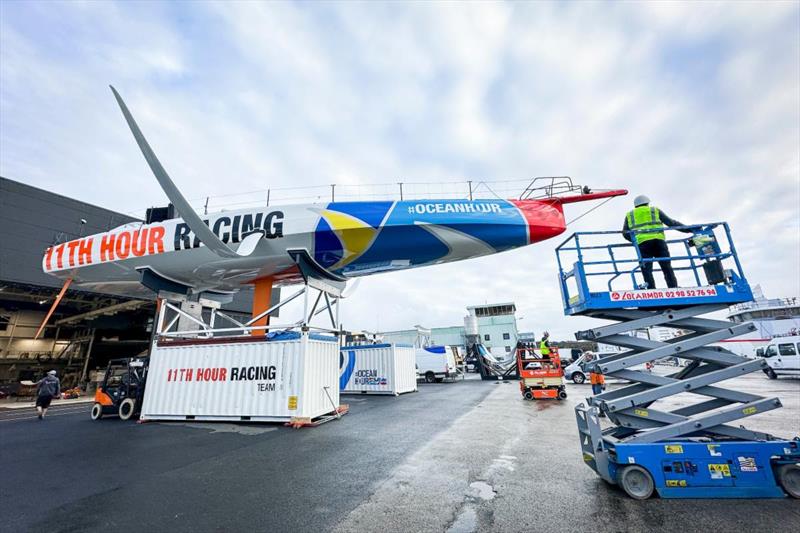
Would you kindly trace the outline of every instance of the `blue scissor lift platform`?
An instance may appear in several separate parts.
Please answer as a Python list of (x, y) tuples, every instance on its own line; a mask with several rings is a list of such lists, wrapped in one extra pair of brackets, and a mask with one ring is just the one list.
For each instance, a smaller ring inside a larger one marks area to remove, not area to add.
[[(754, 299), (725, 222), (665, 229), (672, 254), (680, 247), (682, 255), (672, 255), (671, 264), (680, 281), (690, 279), (692, 286), (669, 289), (642, 289), (637, 282), (643, 264), (663, 262), (666, 258), (642, 258), (638, 245), (624, 241), (620, 232), (577, 232), (556, 248), (565, 314), (587, 316), (614, 322), (608, 325), (577, 332), (575, 337), (617, 347), (619, 351), (591, 362), (589, 370), (628, 382), (625, 386), (596, 395), (575, 407), (584, 462), (609, 483), (618, 484), (632, 497), (645, 500), (655, 492), (666, 498), (735, 498), (800, 497), (800, 443), (730, 424), (736, 420), (781, 407), (781, 400), (720, 387), (717, 383), (766, 368), (766, 361), (740, 356), (713, 344), (756, 330), (752, 323), (739, 324), (700, 316)], [(687, 364), (666, 377), (636, 367), (664, 358)], [(664, 342), (638, 337), (636, 332), (655, 326), (673, 328), (677, 336)], [(611, 425), (601, 426), (600, 415), (606, 415)]]

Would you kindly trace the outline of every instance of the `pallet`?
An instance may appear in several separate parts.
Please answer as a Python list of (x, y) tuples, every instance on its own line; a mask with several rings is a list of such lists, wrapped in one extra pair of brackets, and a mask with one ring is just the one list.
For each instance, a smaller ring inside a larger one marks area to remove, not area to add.
[(314, 418), (304, 417), (294, 417), (284, 424), (284, 426), (291, 427), (296, 429), (304, 427), (316, 427), (327, 422), (340, 418), (349, 412), (349, 405), (345, 404), (341, 404), (334, 412)]

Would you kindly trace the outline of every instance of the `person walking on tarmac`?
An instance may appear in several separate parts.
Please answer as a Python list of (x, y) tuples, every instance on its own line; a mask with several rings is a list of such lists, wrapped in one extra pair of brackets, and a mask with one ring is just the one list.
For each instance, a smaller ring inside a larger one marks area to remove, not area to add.
[(549, 340), (549, 332), (545, 331), (544, 330), (542, 338), (539, 345), (540, 353), (540, 357), (543, 359), (550, 359), (551, 350)]
[(37, 393), (36, 408), (38, 412), (38, 419), (42, 420), (46, 413), (53, 398), (60, 397), (60, 381), (56, 375), (56, 370), (50, 370), (45, 377), (36, 383), (37, 389)]
[[(593, 397), (602, 393), (605, 387), (605, 382), (603, 374), (593, 371), (596, 367), (592, 365), (589, 371)], [(590, 351), (585, 354), (585, 363), (592, 363), (596, 356), (593, 352)], [(599, 415), (601, 417), (607, 416), (601, 411)]]
[[(659, 258), (659, 264), (669, 289), (678, 287), (677, 280), (669, 259), (670, 255), (663, 229), (664, 225), (671, 227), (683, 226), (683, 224), (671, 218), (658, 208), (650, 205), (650, 199), (644, 195), (639, 195), (634, 200), (634, 209), (628, 212), (625, 218), (622, 232), (625, 239), (637, 245), (643, 259)], [(656, 288), (653, 272), (653, 262), (641, 262), (641, 268), (647, 290)], [(692, 233), (692, 229), (679, 229), (685, 233)], [(638, 230), (640, 233), (631, 233)]]

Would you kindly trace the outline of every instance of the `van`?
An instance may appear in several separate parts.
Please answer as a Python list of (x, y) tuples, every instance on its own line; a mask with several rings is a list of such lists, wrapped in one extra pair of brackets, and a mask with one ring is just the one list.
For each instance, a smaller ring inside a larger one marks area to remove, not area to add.
[(800, 336), (790, 336), (773, 338), (765, 348), (759, 348), (757, 351), (757, 356), (765, 358), (769, 367), (763, 370), (770, 379), (777, 379), (779, 375), (800, 376)]
[[(586, 382), (588, 373), (585, 367), (586, 359), (586, 353), (582, 353), (575, 361), (564, 367), (564, 376), (566, 380), (570, 380), (577, 384), (582, 384)], [(631, 368), (635, 370), (644, 370), (647, 366), (644, 364), (640, 364)], [(677, 358), (671, 358), (675, 360), (674, 365), (686, 365), (686, 361), (681, 361)], [(607, 357), (612, 354), (600, 354), (600, 357)], [(564, 363), (562, 360), (562, 366)]]
[(431, 346), (423, 348), (416, 349), (416, 362), (418, 369), (418, 375), (423, 378), (428, 383), (441, 382), (446, 378), (451, 378), (455, 380), (457, 373), (456, 361), (453, 353), (444, 346)]
[(564, 368), (564, 376), (566, 380), (571, 380), (576, 384), (583, 384), (586, 380), (586, 374), (583, 365), (586, 359), (585, 354), (582, 354), (573, 362), (568, 365)]

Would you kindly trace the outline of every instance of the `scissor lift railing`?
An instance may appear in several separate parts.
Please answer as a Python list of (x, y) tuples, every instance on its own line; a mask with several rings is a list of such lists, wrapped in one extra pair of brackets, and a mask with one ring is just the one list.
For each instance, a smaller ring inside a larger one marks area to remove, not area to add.
[[(620, 482), (630, 495), (637, 497), (636, 489), (647, 476), (642, 471), (652, 476), (651, 482), (662, 497), (778, 497), (784, 495), (771, 476), (762, 483), (753, 481), (759, 466), (744, 466), (734, 487), (725, 484), (734, 478), (727, 455), (724, 463), (707, 463), (722, 455), (715, 446), (723, 446), (726, 454), (734, 453), (734, 445), (749, 445), (746, 465), (760, 463), (761, 469), (788, 471), (795, 484), (800, 476), (800, 469), (787, 469), (800, 459), (796, 442), (777, 439), (772, 435), (730, 424), (744, 418), (782, 406), (778, 397), (764, 397), (718, 386), (723, 381), (760, 370), (767, 365), (763, 359), (752, 360), (711, 345), (756, 330), (752, 323), (737, 324), (699, 317), (753, 299), (725, 222), (693, 227), (690, 237), (667, 239), (674, 249), (680, 246), (686, 254), (672, 257), (676, 271), (691, 278), (696, 285), (677, 289), (639, 289), (636, 277), (645, 261), (656, 262), (665, 258), (642, 259), (636, 244), (625, 243), (618, 232), (576, 232), (557, 248), (565, 313), (609, 320), (615, 323), (576, 333), (576, 338), (619, 347), (622, 351), (617, 354), (591, 361), (587, 370), (618, 378), (629, 383), (618, 389), (596, 395), (575, 407), (584, 461), (609, 483)], [(688, 365), (666, 377), (637, 367), (663, 358), (686, 360)], [(664, 342), (637, 337), (636, 331), (656, 326), (676, 329), (677, 336)], [(677, 406), (663, 400), (686, 392), (704, 398), (696, 403)], [(600, 414), (606, 415), (613, 425), (603, 429)], [(725, 240), (721, 245), (714, 231), (724, 232)], [(700, 446), (708, 446), (703, 457), (696, 457)], [(638, 485), (623, 476), (638, 475)], [(708, 472), (700, 471), (697, 464), (708, 464)], [(681, 464), (679, 473), (672, 469), (674, 464)], [(607, 242), (616, 235), (619, 242)]]
[[(726, 306), (753, 300), (752, 292), (744, 276), (727, 223), (712, 223), (699, 226), (685, 226), (666, 229), (667, 242), (673, 253), (677, 247), (683, 252), (670, 257), (675, 272), (684, 282), (684, 286), (673, 289), (644, 289), (637, 283), (644, 263), (656, 264), (666, 258), (643, 258), (638, 246), (625, 241), (619, 232), (576, 232), (556, 248), (559, 271), (559, 280), (566, 315), (590, 314), (594, 311), (615, 308), (637, 307), (642, 308), (684, 305), (722, 304)], [(692, 231), (688, 237), (675, 237), (676, 232)], [(718, 240), (717, 233), (724, 234), (724, 240)]]

